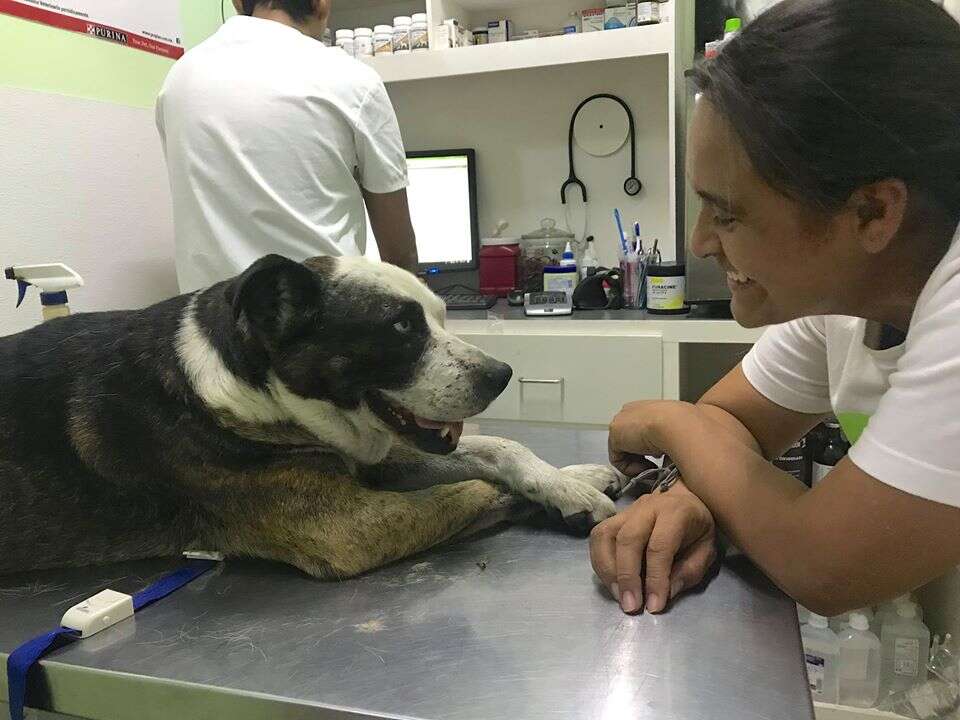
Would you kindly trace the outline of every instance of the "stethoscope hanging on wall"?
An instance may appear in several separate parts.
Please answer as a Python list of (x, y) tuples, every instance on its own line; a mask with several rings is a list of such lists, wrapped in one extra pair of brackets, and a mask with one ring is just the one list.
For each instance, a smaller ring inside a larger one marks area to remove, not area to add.
[[(562, 204), (567, 205), (567, 190), (572, 186), (580, 187), (584, 202), (588, 202), (588, 194), (585, 184), (576, 176), (574, 158), (574, 143), (590, 154), (600, 157), (611, 155), (621, 148), (629, 133), (631, 161), (630, 174), (624, 183), (624, 190), (627, 195), (633, 197), (639, 194), (642, 188), (636, 169), (636, 131), (634, 117), (628, 105), (620, 98), (610, 94), (602, 93), (591, 96), (579, 104), (571, 119), (568, 138), (569, 176), (562, 186), (561, 191)], [(626, 114), (627, 123), (623, 124), (623, 114), (620, 109)]]

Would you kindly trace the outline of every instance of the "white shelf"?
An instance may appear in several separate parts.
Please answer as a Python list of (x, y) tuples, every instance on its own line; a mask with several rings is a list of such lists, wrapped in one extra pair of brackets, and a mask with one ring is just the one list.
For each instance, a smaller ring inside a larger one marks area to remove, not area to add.
[(365, 59), (381, 76), (386, 83), (439, 78), (618, 59), (668, 55), (673, 47), (673, 25), (668, 23), (658, 25), (525, 40), (480, 46), (414, 53), (405, 55)]
[(903, 716), (874, 709), (862, 709), (819, 702), (814, 702), (817, 720), (906, 720)]
[(455, 335), (488, 334), (519, 335), (611, 335), (660, 336), (664, 343), (719, 344), (755, 344), (763, 333), (763, 329), (745, 329), (732, 320), (675, 319), (671, 320), (580, 320), (574, 316), (565, 318), (505, 319), (462, 319), (455, 317), (447, 319), (446, 328)]

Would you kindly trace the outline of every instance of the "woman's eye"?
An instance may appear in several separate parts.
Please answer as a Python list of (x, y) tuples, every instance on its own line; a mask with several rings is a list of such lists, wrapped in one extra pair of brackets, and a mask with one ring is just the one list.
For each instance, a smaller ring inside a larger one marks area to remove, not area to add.
[(721, 227), (728, 227), (732, 225), (736, 222), (736, 218), (728, 216), (714, 216), (714, 223)]
[(400, 334), (405, 334), (409, 333), (412, 329), (412, 323), (408, 320), (402, 320), (394, 324), (393, 328)]

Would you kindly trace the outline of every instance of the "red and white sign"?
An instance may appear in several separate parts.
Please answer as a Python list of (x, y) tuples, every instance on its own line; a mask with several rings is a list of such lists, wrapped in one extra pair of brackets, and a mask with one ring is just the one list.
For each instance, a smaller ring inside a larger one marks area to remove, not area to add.
[(64, 29), (86, 34), (148, 52), (175, 59), (184, 54), (178, 0), (0, 0), (0, 12)]

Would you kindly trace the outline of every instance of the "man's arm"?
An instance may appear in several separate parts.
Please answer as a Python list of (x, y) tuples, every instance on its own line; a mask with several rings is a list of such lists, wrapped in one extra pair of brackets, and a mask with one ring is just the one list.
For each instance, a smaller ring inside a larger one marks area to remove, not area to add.
[(418, 268), (418, 258), (414, 231), (410, 216), (406, 189), (384, 194), (374, 193), (364, 189), (363, 196), (379, 248), (381, 260), (415, 273)]

